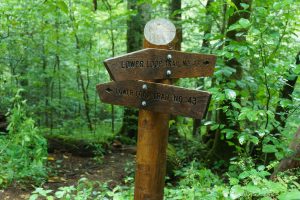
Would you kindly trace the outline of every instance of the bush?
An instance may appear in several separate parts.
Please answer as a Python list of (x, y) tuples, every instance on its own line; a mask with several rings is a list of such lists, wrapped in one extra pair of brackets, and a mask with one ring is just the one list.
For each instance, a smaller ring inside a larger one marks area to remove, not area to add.
[(26, 105), (25, 101), (21, 101), (21, 97), (17, 94), (13, 99), (13, 106), (8, 115), (9, 124), (8, 127), (8, 135), (1, 136), (0, 141), (0, 187), (5, 187), (14, 182), (24, 183), (39, 184), (44, 180), (47, 175), (47, 172), (45, 167), (45, 163), (47, 159), (47, 144), (45, 138), (41, 136), (39, 129), (35, 127), (35, 123), (33, 119), (27, 116), (25, 111)]

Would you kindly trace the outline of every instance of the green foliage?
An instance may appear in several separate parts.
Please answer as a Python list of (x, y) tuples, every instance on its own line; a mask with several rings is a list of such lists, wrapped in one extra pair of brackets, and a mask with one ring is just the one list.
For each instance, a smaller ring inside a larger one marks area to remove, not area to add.
[(76, 187), (72, 186), (61, 187), (56, 191), (50, 190), (46, 190), (42, 188), (38, 188), (31, 194), (30, 200), (35, 200), (43, 197), (48, 200), (56, 199), (67, 200), (72, 200), (70, 199), (79, 200), (91, 200), (89, 199), (98, 200), (114, 199), (121, 200), (128, 200), (133, 199), (132, 194), (133, 191), (127, 187), (122, 187), (118, 186), (111, 190), (108, 187), (107, 183), (102, 183), (90, 181), (85, 178), (81, 178), (78, 182)]
[[(164, 199), (192, 200), (201, 199), (213, 200), (226, 199), (230, 200), (237, 199), (249, 200), (254, 199), (272, 199), (287, 200), (295, 198), (299, 193), (300, 186), (297, 182), (299, 173), (299, 169), (291, 174), (280, 174), (276, 182), (268, 179), (269, 174), (266, 170), (269, 166), (259, 166), (255, 168), (251, 159), (240, 160), (232, 161), (231, 168), (228, 174), (228, 181), (224, 181), (210, 170), (202, 166), (199, 162), (193, 161), (183, 168), (176, 171), (176, 175), (181, 178), (175, 186), (168, 184), (165, 189), (165, 194)], [(30, 199), (34, 200), (39, 197), (43, 197), (47, 199), (61, 199), (65, 200), (70, 199), (105, 199), (126, 200), (133, 199), (133, 174), (130, 172), (130, 176), (125, 178), (130, 186), (117, 186), (111, 190), (108, 186), (108, 183), (102, 183), (90, 181), (84, 178), (80, 179), (76, 186), (60, 187), (57, 191), (47, 190), (38, 187), (32, 194)], [(130, 165), (128, 169), (133, 169)]]
[[(300, 122), (300, 85), (298, 79), (290, 99), (282, 97), (282, 90), (289, 80), (299, 76), (300, 66), (295, 64), (295, 57), (299, 51), (299, 27), (300, 6), (299, 1), (289, 0), (256, 0), (250, 5), (244, 1), (237, 6), (233, 0), (214, 0), (209, 7), (201, 1), (182, 1), (182, 8), (172, 14), (181, 13), (183, 19), (175, 25), (182, 25), (183, 35), (182, 51), (217, 54), (218, 58), (214, 76), (205, 78), (181, 79), (175, 84), (188, 88), (208, 90), (212, 93), (212, 99), (209, 109), (209, 114), (197, 134), (192, 136), (193, 120), (180, 117), (174, 126), (178, 131), (178, 135), (172, 136), (178, 149), (168, 148), (172, 165), (186, 167), (176, 172), (180, 179), (177, 186), (169, 186), (166, 190), (166, 199), (291, 199), (299, 195), (299, 181), (294, 175), (282, 174), (276, 182), (270, 181), (268, 177), (280, 159), (291, 153), (287, 146)], [(99, 156), (95, 161), (101, 161), (104, 149), (101, 144), (112, 140), (114, 133), (110, 130), (112, 114), (110, 105), (101, 104), (94, 86), (101, 82), (109, 81), (109, 76), (102, 63), (104, 59), (122, 54), (126, 51), (126, 24), (128, 17), (140, 12), (136, 9), (127, 10), (126, 1), (114, 0), (103, 3), (98, 2), (98, 10), (94, 12), (92, 0), (10, 0), (0, 2), (0, 110), (5, 111), (10, 107), (8, 135), (0, 137), (0, 185), (5, 186), (15, 181), (41, 183), (46, 174), (45, 164), (46, 142), (40, 134), (41, 130), (49, 135), (62, 139), (85, 140), (96, 146)], [(132, 199), (132, 187), (117, 187), (111, 191), (106, 185), (102, 187), (83, 179), (79, 181), (78, 186), (63, 187), (54, 193), (50, 190), (38, 189), (34, 192), (32, 199), (39, 197), (66, 199)], [(137, 4), (152, 3), (151, 16), (169, 18), (169, 0), (138, 0)], [(229, 172), (222, 168), (224, 153), (227, 149), (214, 152), (219, 143), (226, 144), (236, 156), (229, 163)], [(220, 172), (220, 176), (196, 162), (188, 163), (193, 159), (198, 158), (210, 160), (215, 154), (217, 159), (212, 169)], [(123, 111), (122, 107), (115, 107), (116, 129), (120, 127), (120, 123)], [(27, 101), (28, 107), (17, 96), (14, 103), (10, 102), (19, 87), (24, 88), (20, 95)], [(120, 142), (132, 144), (132, 140), (120, 136)], [(201, 41), (209, 42), (209, 46), (201, 46)], [(127, 183), (132, 183), (133, 175), (128, 177)], [(30, 110), (32, 118), (27, 117), (26, 110)], [(228, 20), (239, 15), (238, 20)], [(227, 36), (231, 33), (235, 34), (231, 37)], [(279, 106), (284, 110), (278, 111)], [(133, 169), (132, 163), (128, 168)], [(39, 128), (35, 126), (36, 121)]]
[(0, 141), (0, 183), (1, 187), (4, 187), (15, 181), (21, 183), (41, 184), (47, 176), (45, 164), (47, 157), (47, 146), (45, 138), (41, 134), (38, 128), (36, 127), (33, 119), (27, 116), (26, 111), (26, 106), (25, 101), (21, 101), (21, 98), (18, 93), (13, 100), (13, 107), (8, 114), (9, 118), (8, 135), (1, 136)]
[(228, 188), (230, 192), (228, 195), (231, 199), (236, 199), (240, 198), (245, 199), (251, 199), (255, 198), (264, 199), (272, 199), (276, 198), (281, 199), (288, 199), (289, 195), (296, 197), (293, 195), (299, 194), (300, 189), (299, 185), (295, 180), (296, 175), (289, 175), (281, 176), (284, 178), (278, 178), (276, 182), (269, 179), (269, 170), (275, 166), (273, 165), (266, 166), (262, 165), (255, 167), (255, 166), (251, 158), (242, 158), (237, 160), (232, 161), (228, 174), (229, 178), (229, 184)]
[(214, 175), (211, 171), (200, 166), (199, 163), (193, 161), (186, 167), (176, 172), (176, 175), (182, 178), (179, 182), (177, 187), (169, 187), (165, 189), (165, 199), (178, 199), (182, 200), (199, 199), (218, 199), (223, 197), (222, 191), (226, 189), (224, 186), (218, 186), (221, 185), (221, 181), (218, 176)]

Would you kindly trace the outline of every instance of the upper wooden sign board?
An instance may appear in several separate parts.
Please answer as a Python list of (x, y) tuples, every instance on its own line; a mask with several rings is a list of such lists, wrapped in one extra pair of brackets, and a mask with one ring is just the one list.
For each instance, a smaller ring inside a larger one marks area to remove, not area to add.
[(144, 80), (167, 79), (178, 78), (211, 76), (213, 73), (216, 61), (216, 56), (212, 55), (192, 53), (187, 53), (178, 51), (157, 49), (152, 49), (150, 48), (137, 51), (121, 56), (108, 59), (104, 61), (104, 63), (112, 79), (116, 81), (129, 80)]
[(198, 119), (202, 119), (206, 113), (210, 100), (211, 94), (207, 92), (195, 90), (192, 90), (174, 86), (148, 82), (144, 81), (119, 81), (117, 82), (111, 82), (97, 85), (98, 94), (103, 102), (119, 105), (127, 106), (132, 107), (158, 112), (167, 113), (177, 115), (181, 115)]

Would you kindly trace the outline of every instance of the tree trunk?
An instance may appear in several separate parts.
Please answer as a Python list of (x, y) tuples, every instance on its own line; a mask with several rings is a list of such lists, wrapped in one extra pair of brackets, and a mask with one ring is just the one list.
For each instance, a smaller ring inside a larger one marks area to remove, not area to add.
[[(128, 20), (127, 23), (128, 28), (127, 31), (127, 53), (141, 49), (143, 45), (143, 30), (146, 23), (146, 22), (150, 20), (150, 8), (151, 10), (150, 4), (138, 4), (138, 0), (128, 0), (128, 4), (127, 6), (128, 10), (136, 10), (139, 12), (135, 15), (131, 15)], [(137, 121), (138, 112), (136, 109), (128, 108), (125, 107), (124, 110), (123, 123), (121, 129), (120, 128), (119, 134), (127, 136), (131, 138), (135, 137), (137, 133), (137, 129), (138, 119)]]
[(170, 19), (175, 23), (176, 29), (176, 36), (177, 40), (176, 42), (175, 49), (179, 51), (181, 50), (181, 45), (183, 38), (182, 26), (181, 21), (182, 17), (181, 12), (182, 3), (181, 0), (171, 0), (170, 5)]
[[(236, 155), (235, 148), (234, 146), (230, 146), (226, 140), (221, 138), (221, 134), (219, 128), (215, 132), (215, 137), (213, 147), (209, 153), (208, 158), (212, 161), (223, 159), (223, 160), (228, 161), (232, 157)], [(227, 28), (239, 21), (241, 18), (248, 19), (250, 18), (252, 0), (234, 0), (232, 1), (238, 9), (235, 13), (228, 18)], [(242, 79), (242, 75), (243, 71), (242, 66), (236, 58), (230, 58), (232, 59), (225, 60), (225, 64), (231, 68), (235, 69), (236, 73), (232, 75), (228, 81), (236, 80), (237, 81)], [(231, 30), (226, 33), (227, 42), (225, 44), (226, 46), (230, 44), (231, 41), (242, 42), (246, 40), (245, 36), (244, 36), (247, 30)], [(226, 112), (221, 109), (217, 114), (217, 119), (219, 124), (225, 125), (224, 128), (231, 129), (239, 131), (240, 128), (238, 123), (232, 124), (227, 118)], [(228, 106), (228, 110), (232, 110), (232, 106), (229, 101), (224, 101), (221, 107)], [(241, 5), (241, 3), (248, 4), (247, 12), (245, 11), (239, 12), (244, 9)], [(237, 102), (240, 102), (240, 98), (241, 97), (237, 96)], [(241, 90), (237, 85), (236, 90)], [(230, 141), (234, 142), (239, 145), (237, 141)]]
[[(82, 71), (80, 63), (78, 59), (80, 58), (80, 53), (81, 49), (80, 42), (78, 35), (77, 35), (75, 26), (76, 20), (73, 11), (70, 11), (70, 19), (73, 24), (75, 42), (76, 54), (76, 59), (77, 57), (76, 64), (76, 76), (77, 80), (78, 88), (80, 88), (82, 92), (83, 102), (84, 102), (85, 114), (88, 125), (89, 130), (92, 131), (93, 131), (93, 127), (92, 122), (90, 115), (90, 103), (88, 91), (89, 83), (89, 79), (85, 82)], [(79, 105), (79, 109), (80, 111), (80, 107)]]
[(8, 125), (6, 117), (3, 113), (0, 113), (0, 135), (2, 131), (2, 133), (7, 133), (7, 127)]
[(290, 148), (294, 153), (290, 156), (282, 160), (279, 164), (277, 168), (273, 173), (271, 176), (271, 179), (275, 179), (278, 172), (281, 172), (286, 171), (286, 170), (300, 167), (300, 126), (297, 132), (296, 132), (292, 141), (289, 146), (289, 150)]
[[(214, 0), (208, 0), (206, 6), (205, 5), (206, 15), (206, 23), (204, 29), (204, 35), (203, 33), (204, 38), (202, 42), (202, 47), (203, 49), (208, 48), (210, 47), (210, 43), (208, 39), (206, 38), (208, 34), (210, 34), (211, 33), (213, 21), (211, 19), (211, 14), (210, 7)], [(192, 133), (194, 136), (199, 135), (199, 131), (201, 123), (201, 120), (199, 119), (194, 119), (193, 122), (193, 129)], [(203, 85), (204, 84), (203, 79), (204, 78), (200, 78), (197, 82), (199, 86)]]
[[(298, 75), (294, 74), (295, 73), (290, 72), (288, 78), (287, 76), (287, 81), (281, 91), (280, 95), (280, 99), (283, 99), (292, 100), (292, 96), (291, 96), (295, 88), (296, 83), (298, 78)], [(287, 107), (282, 107), (280, 103), (279, 102), (276, 108), (275, 114), (275, 118), (278, 123), (279, 121), (279, 126), (283, 128), (284, 127), (285, 127), (287, 116), (288, 118), (288, 114), (289, 108)], [(296, 65), (300, 65), (300, 52), (299, 52), (296, 57)], [(276, 127), (270, 132), (273, 134), (275, 134), (279, 132), (278, 129), (278, 127)]]
[(93, 0), (93, 5), (94, 11), (97, 11), (98, 5), (97, 0)]
[[(181, 0), (171, 0), (169, 7), (170, 7), (170, 18), (174, 23), (176, 27), (176, 37), (175, 50), (181, 51), (181, 45), (183, 38), (182, 26), (181, 21), (182, 20), (181, 9), (182, 4)], [(170, 117), (174, 122), (175, 123), (171, 123), (169, 130), (170, 133), (168, 134), (173, 135), (177, 135), (179, 134), (178, 127), (178, 116), (171, 115)], [(176, 80), (171, 80), (174, 82), (177, 80), (175, 79)]]

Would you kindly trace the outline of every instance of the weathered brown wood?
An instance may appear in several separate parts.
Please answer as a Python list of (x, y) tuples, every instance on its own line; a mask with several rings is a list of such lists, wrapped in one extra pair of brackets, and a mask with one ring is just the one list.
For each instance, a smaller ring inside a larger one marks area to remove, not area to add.
[(144, 80), (167, 79), (179, 78), (192, 77), (211, 76), (213, 74), (214, 68), (216, 61), (216, 56), (207, 54), (187, 53), (178, 51), (148, 48), (130, 53), (125, 55), (108, 59), (104, 61), (106, 67), (112, 79), (117, 81), (126, 80)]
[(202, 119), (205, 114), (211, 97), (210, 93), (202, 91), (194, 90), (187, 89), (179, 87), (156, 83), (147, 82), (143, 81), (120, 81), (116, 82), (111, 82), (103, 84), (99, 84), (97, 88), (100, 98), (103, 102), (113, 104), (126, 106), (138, 108), (156, 112), (169, 113), (169, 114), (180, 115), (201, 119)]
[[(169, 114), (153, 112), (142, 109), (139, 110), (138, 128), (137, 150), (136, 163), (135, 184), (134, 197), (135, 200), (163, 200), (163, 194), (165, 181), (166, 167), (166, 155), (169, 130)], [(169, 31), (162, 31), (160, 37), (168, 38), (164, 43), (157, 45), (152, 39), (144, 39), (144, 48), (174, 49), (175, 43), (175, 38), (167, 37)], [(168, 25), (164, 26), (164, 28), (154, 27), (153, 30), (168, 30)], [(170, 84), (170, 80), (161, 80), (162, 83), (166, 84)], [(149, 30), (145, 29), (145, 35), (149, 34)]]

